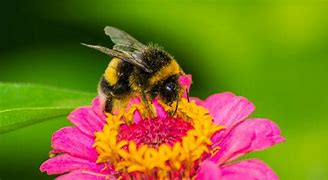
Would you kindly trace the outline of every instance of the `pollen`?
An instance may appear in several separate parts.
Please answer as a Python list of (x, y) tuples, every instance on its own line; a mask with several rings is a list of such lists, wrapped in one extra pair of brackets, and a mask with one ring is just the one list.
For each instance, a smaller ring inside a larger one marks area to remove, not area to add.
[[(178, 178), (192, 178), (198, 167), (196, 162), (207, 156), (211, 155), (210, 147), (212, 135), (224, 128), (224, 127), (213, 124), (213, 120), (206, 109), (195, 104), (195, 102), (189, 102), (185, 99), (180, 100), (176, 115), (172, 116), (145, 117), (146, 107), (142, 104), (132, 105), (129, 111), (122, 111), (115, 115), (111, 114), (107, 114), (107, 124), (104, 125), (103, 131), (94, 133), (96, 137), (94, 146), (98, 153), (98, 158), (97, 163), (103, 163), (114, 168), (119, 173), (118, 178), (128, 179), (132, 177), (139, 179), (146, 179), (154, 176), (159, 179)], [(156, 104), (165, 110), (165, 112), (169, 112), (175, 109), (175, 105), (168, 106), (163, 103)], [(135, 121), (134, 116), (137, 110), (142, 116), (141, 120)]]

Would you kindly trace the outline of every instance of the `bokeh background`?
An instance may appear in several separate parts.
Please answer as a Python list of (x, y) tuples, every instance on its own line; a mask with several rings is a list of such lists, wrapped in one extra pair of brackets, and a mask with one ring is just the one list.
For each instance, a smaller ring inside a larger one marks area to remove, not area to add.
[[(110, 59), (105, 55), (81, 46), (80, 42), (100, 44), (111, 47), (110, 39), (102, 33), (104, 26), (109, 25), (118, 27), (130, 33), (142, 42), (157, 42), (174, 55), (186, 72), (192, 73), (194, 83), (190, 94), (204, 98), (213, 93), (225, 91), (230, 91), (248, 98), (258, 107), (252, 117), (267, 117), (279, 124), (287, 142), (261, 152), (252, 153), (247, 157), (259, 157), (269, 164), (282, 179), (328, 179), (328, 109), (328, 81), (328, 1), (232, 1), (212, 2), (181, 1), (177, 2), (159, 1), (85, 1), (73, 0), (43, 1), (39, 0), (17, 1), (2, 1), (0, 9), (1, 24), (0, 33), (0, 82), (29, 82), (96, 93), (97, 82)], [(0, 134), (0, 179), (49, 179), (53, 178), (39, 172), (38, 167), (49, 155), (51, 134), (59, 128), (69, 124), (65, 117), (4, 134)]]

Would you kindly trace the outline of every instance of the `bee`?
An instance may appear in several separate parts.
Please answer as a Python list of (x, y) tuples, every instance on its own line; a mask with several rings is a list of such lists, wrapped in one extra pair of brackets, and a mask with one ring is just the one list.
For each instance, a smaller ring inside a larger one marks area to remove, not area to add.
[(127, 33), (117, 28), (109, 26), (106, 26), (104, 30), (106, 35), (108, 35), (114, 44), (112, 49), (97, 45), (82, 44), (90, 48), (95, 49), (112, 57), (104, 73), (101, 77), (98, 86), (98, 93), (105, 112), (112, 113), (112, 112), (125, 107), (131, 97), (139, 96), (149, 109), (149, 103), (158, 96), (161, 101), (170, 106), (176, 101), (176, 107), (174, 113), (176, 112), (178, 106), (178, 102), (183, 93), (186, 89), (179, 84), (178, 80), (180, 76), (185, 74), (176, 61), (171, 55), (162, 48), (155, 44), (144, 45)]

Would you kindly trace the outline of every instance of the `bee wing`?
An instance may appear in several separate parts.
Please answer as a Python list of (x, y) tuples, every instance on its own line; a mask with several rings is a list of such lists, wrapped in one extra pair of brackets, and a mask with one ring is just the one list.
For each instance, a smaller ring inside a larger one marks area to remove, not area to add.
[(111, 39), (115, 45), (114, 44), (113, 49), (124, 51), (129, 51), (133, 52), (135, 51), (139, 51), (139, 52), (146, 48), (146, 46), (145, 45), (141, 43), (130, 35), (122, 30), (119, 29), (114, 27), (108, 26), (107, 25), (104, 29), (106, 35), (108, 35)]
[(148, 68), (146, 64), (138, 58), (138, 55), (134, 53), (124, 51), (120, 51), (112, 49), (107, 48), (99, 45), (91, 45), (83, 43), (81, 43), (81, 44), (90, 48), (95, 49), (99, 51), (109, 55), (113, 57), (116, 57), (122, 60), (137, 66), (141, 68), (145, 71), (148, 72), (152, 72), (152, 70)]

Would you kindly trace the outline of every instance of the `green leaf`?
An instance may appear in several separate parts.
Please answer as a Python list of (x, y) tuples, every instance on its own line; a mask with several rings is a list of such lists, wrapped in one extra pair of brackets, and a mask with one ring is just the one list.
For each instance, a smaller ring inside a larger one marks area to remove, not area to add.
[(97, 94), (81, 92), (50, 87), (38, 85), (26, 84), (0, 83), (0, 133), (6, 132), (20, 128), (40, 122), (60, 117), (65, 117), (71, 111), (75, 108), (79, 106), (86, 105), (90, 104), (91, 100)]

